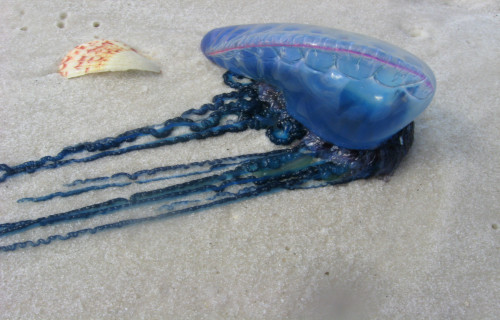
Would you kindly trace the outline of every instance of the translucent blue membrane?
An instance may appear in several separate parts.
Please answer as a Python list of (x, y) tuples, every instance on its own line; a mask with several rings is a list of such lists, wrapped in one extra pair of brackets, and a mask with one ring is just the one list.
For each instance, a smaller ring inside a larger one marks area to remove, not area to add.
[(382, 41), (361, 35), (339, 30), (306, 25), (290, 24), (267, 24), (230, 26), (213, 30), (202, 39), (201, 48), (207, 58), (217, 64), (238, 74), (271, 84), (283, 91), (288, 112), (303, 125), (326, 141), (350, 149), (373, 149), (414, 120), (429, 104), (434, 94), (436, 85), (433, 73), (425, 63), (405, 50)]

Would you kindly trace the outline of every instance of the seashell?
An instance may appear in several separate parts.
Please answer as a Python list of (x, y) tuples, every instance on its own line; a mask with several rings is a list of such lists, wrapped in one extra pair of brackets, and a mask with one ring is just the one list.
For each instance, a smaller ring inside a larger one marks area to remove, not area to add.
[(86, 74), (113, 71), (141, 70), (155, 72), (159, 73), (161, 71), (159, 65), (139, 54), (136, 50), (125, 44), (117, 41), (109, 40), (95, 40), (80, 45), (76, 47), (67, 54), (62, 61), (59, 67), (59, 73), (66, 78), (71, 78), (81, 76)]
[(407, 51), (380, 40), (366, 36), (336, 29), (296, 24), (255, 24), (231, 26), (212, 30), (202, 40), (201, 49), (209, 60), (237, 74), (270, 84), (281, 90), (285, 97), (287, 110), (295, 119), (324, 140), (341, 147), (352, 149), (374, 149), (411, 122), (428, 106), (435, 92), (436, 82), (431, 69), (421, 60)]

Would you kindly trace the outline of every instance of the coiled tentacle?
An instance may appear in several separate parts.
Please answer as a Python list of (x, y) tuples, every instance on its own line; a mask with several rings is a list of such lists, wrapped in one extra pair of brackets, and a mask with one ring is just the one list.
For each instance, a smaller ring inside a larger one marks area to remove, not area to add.
[[(52, 235), (36, 240), (28, 240), (0, 246), (0, 251), (10, 251), (29, 246), (35, 247), (44, 244), (48, 244), (55, 240), (67, 240), (85, 234), (92, 234), (106, 230), (114, 229), (143, 222), (156, 220), (197, 211), (222, 204), (253, 197), (281, 189), (311, 188), (348, 182), (353, 180), (391, 173), (407, 153), (413, 142), (413, 122), (376, 150), (352, 151), (327, 144), (321, 143), (313, 137), (293, 148), (253, 155), (247, 158), (241, 157), (236, 167), (214, 174), (155, 190), (136, 193), (128, 198), (116, 198), (89, 206), (40, 218), (0, 224), (0, 238), (33, 228), (85, 219), (89, 219), (98, 215), (108, 215), (146, 204), (155, 204), (159, 213), (155, 215), (119, 220), (114, 222), (73, 231), (63, 235)], [(180, 165), (187, 171), (198, 163)]]
[[(38, 160), (29, 161), (16, 165), (0, 164), (0, 183), (11, 177), (23, 173), (32, 173), (45, 169), (52, 169), (74, 163), (90, 162), (102, 158), (110, 156), (116, 156), (130, 152), (153, 148), (217, 136), (229, 132), (239, 132), (249, 129), (270, 129), (268, 136), (277, 143), (279, 131), (272, 128), (279, 128), (285, 120), (290, 118), (268, 108), (265, 102), (258, 99), (258, 83), (227, 71), (224, 75), (224, 82), (236, 91), (215, 96), (212, 103), (204, 105), (197, 109), (191, 109), (185, 112), (179, 117), (167, 120), (162, 124), (143, 127), (127, 131), (114, 137), (110, 137), (92, 142), (86, 142), (64, 148), (56, 155), (43, 157)], [(301, 137), (300, 134), (295, 134), (282, 144)], [(183, 129), (181, 134), (175, 132), (179, 129)], [(285, 119), (278, 121), (280, 117)]]

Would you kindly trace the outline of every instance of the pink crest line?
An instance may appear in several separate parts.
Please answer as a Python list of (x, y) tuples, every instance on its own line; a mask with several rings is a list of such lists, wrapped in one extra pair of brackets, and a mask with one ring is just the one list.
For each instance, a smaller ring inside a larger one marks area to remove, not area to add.
[(424, 81), (425, 85), (432, 90), (434, 90), (434, 87), (426, 76), (414, 70), (408, 68), (374, 56), (364, 53), (357, 51), (340, 48), (335, 48), (310, 44), (298, 44), (276, 43), (260, 44), (251, 44), (243, 46), (232, 47), (206, 53), (211, 56), (215, 56), (224, 53), (236, 50), (241, 50), (251, 48), (278, 47), (305, 48), (309, 48), (322, 50), (332, 52), (340, 52), (358, 55), (364, 57), (375, 60), (382, 63), (407, 72), (413, 74), (417, 76)]

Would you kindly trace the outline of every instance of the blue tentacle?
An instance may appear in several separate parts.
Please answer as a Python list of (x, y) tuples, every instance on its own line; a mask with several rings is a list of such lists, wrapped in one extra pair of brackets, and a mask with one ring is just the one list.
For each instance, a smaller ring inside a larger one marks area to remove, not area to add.
[[(259, 129), (268, 128), (274, 125), (276, 115), (266, 109), (266, 104), (258, 99), (258, 84), (254, 81), (227, 72), (224, 76), (224, 82), (230, 87), (237, 90), (215, 96), (212, 103), (203, 105), (198, 109), (191, 109), (185, 112), (179, 117), (167, 120), (162, 124), (143, 127), (127, 131), (114, 137), (110, 137), (91, 142), (85, 142), (63, 148), (56, 156), (45, 156), (39, 159), (11, 166), (4, 164), (0, 164), (0, 183), (16, 175), (23, 173), (33, 173), (43, 169), (52, 169), (74, 163), (84, 163), (110, 156), (117, 156), (125, 153), (175, 144), (192, 140), (197, 140), (220, 135), (229, 132), (239, 132), (249, 129)], [(174, 134), (177, 128), (187, 128), (190, 132), (182, 134)], [(152, 141), (140, 143), (140, 139), (145, 137), (156, 138)], [(229, 116), (237, 117), (236, 121), (228, 121)], [(123, 147), (124, 143), (134, 144)]]
[[(0, 237), (5, 237), (13, 233), (23, 232), (32, 228), (84, 219), (89, 219), (98, 215), (106, 215), (146, 204), (157, 204), (161, 213), (155, 215), (121, 220), (111, 223), (69, 232), (64, 235), (53, 235), (33, 241), (29, 240), (0, 246), (0, 251), (10, 251), (29, 246), (35, 247), (44, 244), (48, 244), (55, 240), (67, 240), (85, 234), (91, 234), (135, 224), (194, 212), (222, 204), (258, 196), (262, 194), (282, 189), (290, 189), (307, 188), (344, 183), (354, 180), (389, 174), (394, 170), (409, 150), (413, 141), (413, 122), (380, 147), (374, 150), (353, 151), (321, 142), (313, 137), (309, 137), (296, 147), (275, 152), (264, 153), (252, 158), (243, 157), (235, 168), (197, 179), (150, 191), (136, 193), (128, 198), (115, 198), (104, 202), (65, 212), (35, 219), (0, 224)], [(193, 164), (184, 164), (185, 168), (190, 169)]]

